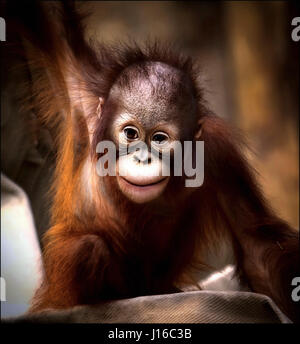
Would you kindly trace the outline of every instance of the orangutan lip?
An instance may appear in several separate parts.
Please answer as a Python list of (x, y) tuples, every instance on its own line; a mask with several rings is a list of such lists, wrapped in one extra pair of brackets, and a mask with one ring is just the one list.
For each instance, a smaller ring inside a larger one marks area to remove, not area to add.
[(160, 183), (167, 179), (167, 177), (164, 178), (156, 182), (148, 184), (143, 185), (135, 184), (129, 181), (123, 177), (121, 177), (125, 182), (133, 186), (138, 187), (144, 188), (142, 187), (147, 187), (159, 184)]

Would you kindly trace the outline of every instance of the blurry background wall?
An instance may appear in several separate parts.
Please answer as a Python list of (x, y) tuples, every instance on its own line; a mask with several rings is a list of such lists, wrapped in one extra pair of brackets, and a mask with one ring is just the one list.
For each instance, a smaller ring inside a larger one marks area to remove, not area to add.
[[(90, 11), (91, 15), (86, 21), (86, 37), (95, 37), (105, 42), (114, 42), (132, 39), (141, 42), (148, 38), (156, 38), (160, 40), (175, 43), (184, 53), (191, 54), (202, 66), (201, 82), (206, 87), (206, 97), (211, 109), (244, 132), (251, 148), (247, 153), (259, 174), (259, 180), (267, 197), (278, 214), (295, 227), (299, 227), (299, 166), (298, 162), (299, 70), (299, 43), (291, 40), (292, 18), (300, 14), (294, 3), (280, 2), (198, 2), (164, 1), (142, 2), (94, 1), (78, 3), (78, 8)], [(34, 114), (20, 114), (17, 110), (9, 112), (7, 107), (15, 106), (14, 98), (16, 81), (11, 75), (6, 75), (5, 84), (9, 85), (2, 94), (2, 112), (1, 123), (2, 143), (1, 152), (2, 172), (23, 188), (29, 197), (40, 239), (48, 224), (48, 206), (46, 192), (49, 188), (53, 159), (52, 147), (46, 129), (34, 127)], [(25, 123), (30, 116), (32, 124)], [(15, 140), (21, 135), (22, 140)]]

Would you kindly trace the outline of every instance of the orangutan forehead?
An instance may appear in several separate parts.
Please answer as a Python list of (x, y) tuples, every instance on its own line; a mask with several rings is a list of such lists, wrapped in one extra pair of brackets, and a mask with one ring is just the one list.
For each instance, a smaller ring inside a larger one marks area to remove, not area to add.
[(188, 77), (181, 71), (169, 65), (159, 62), (149, 62), (142, 65), (134, 65), (127, 68), (120, 76), (111, 93), (114, 97), (118, 99), (119, 103), (126, 112), (150, 120), (154, 121), (158, 119), (165, 122), (171, 118), (181, 118), (184, 112), (189, 112), (195, 110), (196, 99), (194, 99), (192, 89), (192, 84)]

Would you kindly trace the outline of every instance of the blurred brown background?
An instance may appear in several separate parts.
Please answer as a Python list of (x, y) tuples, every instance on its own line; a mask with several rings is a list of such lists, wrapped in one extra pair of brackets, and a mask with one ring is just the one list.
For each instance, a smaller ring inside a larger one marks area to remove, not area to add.
[(175, 43), (185, 52), (192, 55), (201, 62), (203, 73), (200, 77), (207, 90), (207, 99), (212, 109), (220, 116), (226, 118), (244, 132), (252, 150), (248, 155), (259, 174), (259, 180), (268, 198), (276, 211), (293, 226), (299, 227), (299, 163), (298, 159), (299, 143), (298, 139), (299, 93), (299, 44), (291, 40), (291, 19), (300, 14), (295, 4), (277, 1), (223, 2), (152, 1), (104, 1), (85, 4), (80, 8), (91, 11), (92, 15), (86, 23), (88, 37), (92, 36), (105, 42), (123, 41), (130, 37), (142, 43), (146, 38), (157, 38), (167, 42)]
[[(131, 1), (95, 1), (77, 3), (78, 9), (87, 10), (92, 14), (86, 21), (86, 35), (107, 42), (123, 41), (132, 38), (139, 42), (152, 38), (174, 43), (186, 54), (190, 54), (202, 64), (201, 82), (206, 86), (206, 97), (211, 109), (244, 132), (252, 150), (246, 153), (259, 174), (259, 180), (267, 197), (278, 214), (297, 229), (299, 225), (299, 163), (298, 159), (299, 143), (298, 137), (299, 95), (299, 52), (300, 42), (294, 42), (291, 38), (292, 27), (291, 22), (293, 18), (300, 15), (299, 7), (295, 3), (275, 1), (235, 2)], [(34, 113), (21, 113), (17, 106), (16, 89), (20, 79), (29, 78), (23, 75), (16, 77), (7, 72), (5, 64), (1, 63), (2, 74), (1, 105), (1, 160), (2, 172), (13, 181), (22, 187), (29, 197), (38, 233), (40, 238), (49, 225), (48, 220), (49, 201), (46, 196), (50, 186), (54, 160), (53, 144), (47, 129), (31, 124), (36, 122)], [(11, 56), (4, 61), (17, 66), (16, 56)]]

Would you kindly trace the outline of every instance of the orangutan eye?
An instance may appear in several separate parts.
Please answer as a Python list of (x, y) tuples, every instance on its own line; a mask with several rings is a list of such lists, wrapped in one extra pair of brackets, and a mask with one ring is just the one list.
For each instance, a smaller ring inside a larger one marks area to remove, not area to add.
[(132, 126), (126, 126), (123, 130), (124, 133), (126, 138), (129, 140), (137, 140), (139, 138), (139, 134), (138, 129)]
[(169, 136), (165, 133), (161, 132), (159, 132), (155, 133), (152, 137), (152, 141), (155, 142), (155, 143), (160, 145), (165, 143), (169, 140)]

